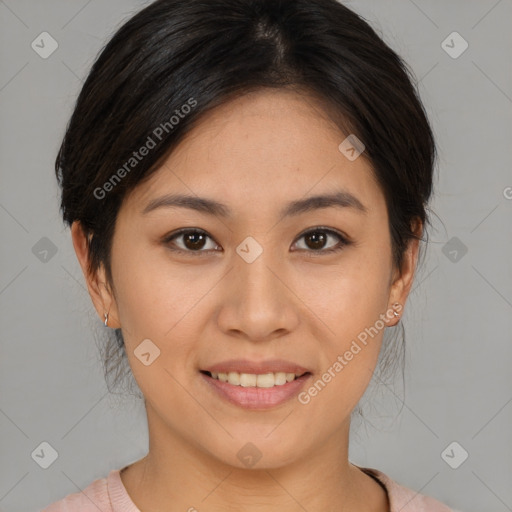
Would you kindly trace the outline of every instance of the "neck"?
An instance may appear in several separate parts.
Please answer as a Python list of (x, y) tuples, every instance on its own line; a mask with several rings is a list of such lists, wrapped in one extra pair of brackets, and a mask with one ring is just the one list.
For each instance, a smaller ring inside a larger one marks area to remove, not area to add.
[(354, 512), (386, 512), (388, 508), (386, 492), (377, 482), (348, 462), (349, 421), (325, 443), (320, 447), (311, 447), (308, 452), (301, 452), (301, 457), (277, 467), (267, 467), (260, 463), (250, 469), (235, 467), (221, 461), (192, 444), (160, 422), (148, 407), (148, 420), (150, 448), (146, 457), (128, 467), (122, 474), (122, 480), (133, 502), (143, 512), (160, 512), (218, 510), (230, 512), (264, 512), (278, 509), (282, 512), (295, 512), (301, 509), (311, 511), (316, 510)]

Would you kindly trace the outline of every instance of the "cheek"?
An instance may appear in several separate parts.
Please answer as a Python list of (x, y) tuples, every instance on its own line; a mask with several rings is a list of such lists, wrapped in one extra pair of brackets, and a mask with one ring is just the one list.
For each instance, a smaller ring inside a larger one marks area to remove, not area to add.
[(379, 316), (387, 311), (387, 292), (388, 274), (385, 268), (378, 265), (372, 268), (368, 263), (359, 260), (357, 264), (349, 265), (330, 280), (325, 281), (323, 291), (318, 290), (311, 299), (324, 306), (315, 311), (323, 322), (314, 322), (322, 332), (314, 333), (320, 342), (318, 346), (320, 365), (318, 373), (307, 388), (297, 397), (304, 408), (301, 418), (310, 429), (318, 428), (321, 437), (325, 437), (337, 429), (341, 420), (349, 417), (366, 390), (374, 372), (378, 359), (386, 324)]
[[(388, 306), (389, 282), (391, 259), (386, 257), (384, 253), (372, 249), (366, 250), (358, 248), (347, 254), (340, 263), (329, 270), (312, 266), (297, 279), (296, 285), (297, 293), (318, 317), (330, 329), (332, 337), (340, 341), (355, 336), (362, 330), (374, 324), (380, 314), (385, 312)], [(308, 278), (304, 279), (305, 274)]]
[[(364, 391), (371, 377), (376, 365), (386, 324), (381, 317), (388, 309), (389, 278), (391, 258), (386, 258), (384, 253), (368, 246), (368, 250), (358, 249), (348, 254), (341, 264), (328, 273), (323, 269), (308, 272), (308, 282), (302, 281), (300, 295), (308, 306), (309, 314), (312, 319), (312, 325), (318, 326), (319, 331), (314, 334), (321, 342), (320, 346), (321, 358), (321, 372), (329, 372), (321, 381), (328, 382), (329, 391), (324, 394), (326, 400), (334, 400), (340, 407), (353, 406)], [(346, 397), (336, 399), (337, 392)]]
[(186, 286), (187, 274), (165, 264), (165, 257), (160, 249), (156, 250), (146, 242), (141, 241), (130, 245), (129, 240), (137, 240), (141, 238), (123, 231), (118, 233), (118, 237), (115, 241), (112, 252), (112, 265), (116, 287), (116, 301), (120, 321), (123, 327), (129, 334), (146, 337), (162, 338), (178, 321), (185, 313), (188, 305), (193, 299), (190, 286)]
[(205, 272), (198, 272), (198, 267), (171, 265), (162, 252), (150, 248), (136, 247), (129, 251), (121, 251), (120, 245), (112, 255), (116, 293), (117, 308), (130, 363), (136, 379), (144, 379), (149, 386), (154, 379), (168, 379), (168, 375), (154, 372), (146, 373), (137, 359), (141, 344), (145, 340), (150, 340), (157, 348), (146, 342), (150, 350), (159, 353), (153, 368), (167, 369), (173, 374), (180, 375), (195, 364), (198, 349), (196, 341), (207, 328), (207, 323), (211, 317), (205, 310), (209, 305), (210, 291), (221, 276), (210, 272), (205, 280)]

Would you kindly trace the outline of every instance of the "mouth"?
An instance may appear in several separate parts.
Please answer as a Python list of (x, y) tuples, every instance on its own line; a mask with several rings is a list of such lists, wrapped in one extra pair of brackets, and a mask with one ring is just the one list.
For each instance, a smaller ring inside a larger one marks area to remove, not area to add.
[[(199, 371), (203, 381), (216, 399), (220, 399), (229, 403), (245, 409), (260, 410), (276, 407), (296, 397), (312, 376), (312, 372), (297, 366), (286, 364), (279, 368), (272, 368), (278, 366), (279, 361), (272, 365), (267, 364), (263, 372), (260, 367), (249, 364), (238, 365), (246, 367), (236, 371), (233, 367), (237, 362), (233, 363)], [(277, 370), (270, 371), (271, 368)]]
[(259, 374), (251, 373), (242, 373), (234, 371), (226, 372), (213, 372), (201, 370), (201, 373), (211, 378), (230, 385), (248, 388), (272, 388), (276, 386), (282, 386), (288, 383), (310, 374), (310, 372), (302, 372), (298, 374), (290, 372), (271, 372)]

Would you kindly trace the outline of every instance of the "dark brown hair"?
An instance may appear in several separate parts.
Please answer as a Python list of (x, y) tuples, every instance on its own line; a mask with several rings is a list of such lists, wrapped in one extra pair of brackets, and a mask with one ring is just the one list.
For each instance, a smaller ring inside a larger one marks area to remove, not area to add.
[[(433, 134), (409, 69), (396, 53), (383, 41), (363, 18), (335, 0), (157, 0), (136, 14), (120, 27), (97, 57), (79, 95), (56, 160), (56, 172), (62, 191), (61, 212), (67, 225), (79, 220), (89, 239), (90, 273), (104, 265), (111, 286), (110, 250), (118, 211), (126, 194), (148, 178), (205, 113), (237, 96), (262, 88), (288, 88), (309, 93), (322, 102), (343, 133), (356, 135), (365, 145), (364, 157), (369, 160), (386, 199), (394, 262), (399, 269), (404, 251), (414, 234), (412, 228), (415, 219), (428, 224), (427, 204), (431, 194), (436, 153)], [(134, 152), (150, 144), (152, 149), (141, 159), (134, 158)], [(119, 349), (123, 349), (122, 333), (118, 329), (115, 334)], [(113, 347), (109, 346), (107, 357), (112, 362)]]

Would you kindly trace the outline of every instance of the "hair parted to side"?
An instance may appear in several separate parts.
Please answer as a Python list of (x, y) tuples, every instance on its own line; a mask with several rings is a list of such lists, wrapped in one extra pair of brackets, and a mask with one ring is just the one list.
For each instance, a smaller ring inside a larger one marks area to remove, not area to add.
[[(262, 88), (287, 88), (318, 99), (344, 135), (354, 134), (366, 145), (363, 157), (368, 159), (386, 200), (394, 263), (399, 269), (408, 242), (416, 236), (413, 229), (416, 218), (425, 226), (429, 224), (428, 203), (432, 190), (436, 151), (434, 137), (409, 68), (360, 16), (335, 0), (157, 0), (140, 11), (120, 27), (97, 57), (79, 95), (55, 163), (57, 179), (62, 189), (61, 208), (64, 222), (70, 225), (79, 220), (88, 238), (91, 274), (104, 265), (108, 283), (113, 288), (110, 255), (117, 214), (126, 195), (155, 172), (176, 146), (208, 111), (237, 97)], [(111, 332), (103, 351), (107, 383), (112, 380), (112, 387), (131, 374), (126, 357), (121, 329)], [(136, 150), (146, 144), (152, 134), (155, 145), (129, 172), (126, 166)], [(391, 352), (388, 346), (383, 352), (383, 365), (390, 367), (403, 358), (403, 327), (402, 344)], [(115, 173), (122, 179), (111, 182)], [(168, 122), (174, 116), (179, 122)]]

